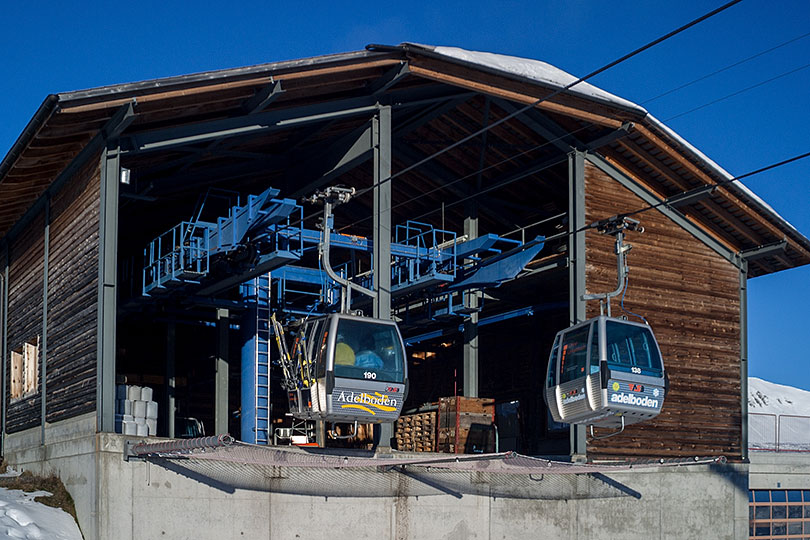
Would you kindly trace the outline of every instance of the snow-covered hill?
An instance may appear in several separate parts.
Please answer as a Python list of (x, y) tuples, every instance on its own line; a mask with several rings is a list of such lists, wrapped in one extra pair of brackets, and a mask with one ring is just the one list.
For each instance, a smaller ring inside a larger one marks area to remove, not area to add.
[(793, 387), (773, 383), (754, 377), (750, 377), (748, 394), (749, 416), (749, 447), (757, 449), (804, 450), (810, 451), (810, 392)]
[(19, 490), (11, 490), (0, 487), (0, 538), (51, 540), (81, 540), (82, 536), (77, 525), (72, 516), (60, 509), (50, 507), (35, 501), (35, 497), (51, 495), (44, 491), (25, 493)]

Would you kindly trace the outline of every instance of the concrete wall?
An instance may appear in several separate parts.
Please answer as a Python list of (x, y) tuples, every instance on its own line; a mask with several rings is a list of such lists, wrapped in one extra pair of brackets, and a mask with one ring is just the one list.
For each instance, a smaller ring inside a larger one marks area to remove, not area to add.
[(44, 445), (42, 445), (42, 432), (40, 427), (34, 428), (6, 436), (4, 444), (4, 457), (14, 469), (45, 476), (52, 474), (59, 476), (74, 499), (80, 527), (86, 539), (97, 538), (96, 519), (98, 512), (96, 505), (98, 500), (98, 441), (95, 434), (96, 428), (96, 413), (89, 413), (84, 415), (52, 424), (46, 424)]
[[(39, 429), (8, 437), (6, 458), (16, 467), (42, 474), (59, 473), (75, 500), (81, 527), (86, 539), (149, 539), (308, 538), (396, 540), (433, 538), (454, 539), (620, 538), (624, 540), (659, 538), (708, 538), (725, 539), (748, 538), (747, 466), (739, 465), (656, 468), (610, 475), (611, 479), (640, 494), (640, 498), (629, 497), (574, 500), (533, 500), (466, 495), (459, 498), (449, 495), (410, 497), (323, 497), (235, 489), (230, 493), (150, 462), (123, 461), (124, 436), (88, 433), (90, 426), (95, 427), (95, 416), (86, 416), (69, 425), (49, 426), (46, 446), (37, 446)], [(397, 476), (396, 472), (367, 474)]]
[(805, 490), (810, 489), (810, 454), (805, 453), (767, 452), (752, 451), (749, 456), (750, 462), (750, 472), (749, 481), (750, 489), (800, 489)]

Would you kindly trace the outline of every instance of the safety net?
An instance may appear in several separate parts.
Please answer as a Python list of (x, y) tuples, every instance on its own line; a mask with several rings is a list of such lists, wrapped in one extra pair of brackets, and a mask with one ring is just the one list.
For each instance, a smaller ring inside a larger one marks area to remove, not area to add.
[(526, 456), (511, 452), (472, 455), (391, 453), (387, 454), (337, 449), (262, 446), (243, 443), (226, 436), (197, 439), (133, 444), (128, 446), (128, 458), (140, 458), (226, 491), (245, 489), (330, 497), (376, 497), (421, 496), (447, 494), (458, 497), (468, 494), (505, 498), (548, 499), (582, 499), (641, 496), (634, 490), (609, 474), (655, 467), (677, 467), (724, 462), (724, 458), (715, 457), (672, 460), (653, 460), (606, 464), (570, 463)]

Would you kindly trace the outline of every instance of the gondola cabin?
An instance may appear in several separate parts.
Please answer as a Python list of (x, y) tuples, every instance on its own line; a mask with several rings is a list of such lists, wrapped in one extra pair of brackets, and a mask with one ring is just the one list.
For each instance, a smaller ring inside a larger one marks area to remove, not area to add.
[(290, 392), (290, 410), (294, 417), (335, 422), (379, 423), (394, 421), (399, 417), (407, 394), (407, 373), (404, 344), (396, 322), (344, 314), (332, 314), (306, 320), (299, 329), (293, 350), (302, 355), (304, 368), (312, 374), (304, 387)]
[(550, 355), (544, 397), (555, 421), (576, 424), (587, 424), (600, 427), (621, 427), (653, 418), (661, 412), (666, 391), (666, 379), (660, 351), (652, 331), (648, 325), (601, 315), (566, 329), (556, 335)]

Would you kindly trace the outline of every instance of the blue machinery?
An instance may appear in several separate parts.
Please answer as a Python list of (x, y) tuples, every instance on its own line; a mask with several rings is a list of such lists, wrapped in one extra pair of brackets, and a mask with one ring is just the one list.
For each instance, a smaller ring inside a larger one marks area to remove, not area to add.
[[(321, 231), (303, 228), (303, 208), (291, 199), (277, 199), (278, 190), (271, 188), (258, 195), (249, 195), (245, 204), (231, 205), (227, 215), (210, 222), (200, 220), (202, 206), (194, 219), (182, 222), (153, 240), (146, 248), (142, 284), (143, 296), (158, 297), (180, 293), (212, 296), (238, 285), (246, 309), (240, 326), (242, 334), (242, 437), (245, 442), (268, 444), (272, 441), (270, 399), (271, 339), (275, 338), (270, 320), (273, 311), (283, 312), (289, 318), (339, 311), (341, 286), (322, 269), (301, 265), (306, 253), (317, 247), (321, 239)], [(405, 323), (467, 317), (470, 312), (464, 309), (463, 296), (471, 291), (496, 286), (517, 276), (543, 248), (545, 238), (539, 237), (524, 243), (490, 234), (471, 239), (418, 222), (410, 221), (396, 227), (391, 245), (391, 299), (399, 316)], [(358, 254), (372, 254), (374, 241), (364, 237), (332, 232), (328, 240), (332, 248)], [(373, 285), (373, 268), (362, 269), (351, 261), (334, 269), (341, 277), (369, 290)], [(359, 295), (351, 304), (351, 309), (362, 309), (368, 300)], [(420, 310), (410, 309), (416, 303), (420, 303)], [(428, 338), (422, 335), (412, 343)]]

